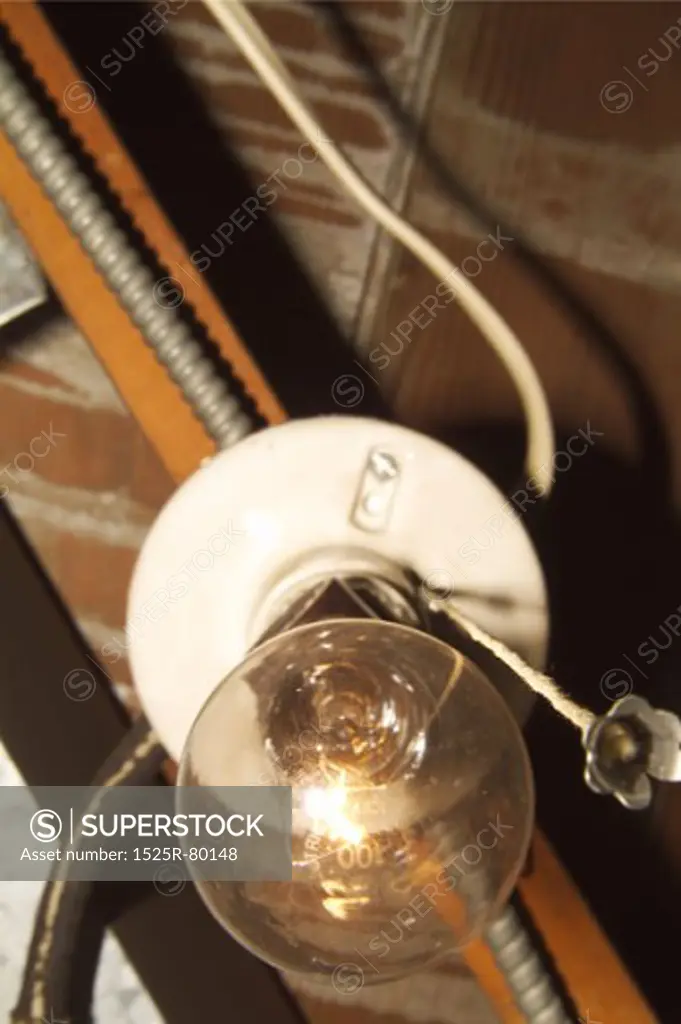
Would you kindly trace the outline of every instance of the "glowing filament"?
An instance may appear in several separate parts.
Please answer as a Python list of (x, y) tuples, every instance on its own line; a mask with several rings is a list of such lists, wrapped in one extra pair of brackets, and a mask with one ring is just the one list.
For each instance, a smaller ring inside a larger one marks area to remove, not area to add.
[(339, 840), (351, 844), (359, 844), (366, 835), (366, 829), (350, 820), (345, 811), (349, 793), (343, 784), (327, 788), (315, 787), (309, 789), (305, 792), (303, 800), (306, 811), (314, 823), (315, 831), (320, 832), (332, 840)]

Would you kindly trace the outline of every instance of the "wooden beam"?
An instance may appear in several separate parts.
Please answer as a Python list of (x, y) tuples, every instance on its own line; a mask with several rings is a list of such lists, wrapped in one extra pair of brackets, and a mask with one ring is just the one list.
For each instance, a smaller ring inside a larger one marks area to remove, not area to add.
[[(163, 369), (58, 214), (24, 166), (4, 136), (0, 136), (0, 192), (68, 312), (82, 330), (170, 473), (178, 482), (188, 476), (214, 448)], [(0, 2), (0, 18), (74, 133), (118, 197), (121, 204), (169, 273), (181, 285), (187, 299), (265, 419), (272, 423), (282, 422), (286, 415), (277, 398), (238, 336), (203, 278), (191, 264), (186, 249), (167, 220), (135, 166), (96, 104), (74, 116), (64, 102), (70, 86), (80, 78), (39, 9), (31, 1), (18, 4)]]
[(625, 1021), (629, 1024), (657, 1024), (657, 1019), (599, 926), (589, 908), (541, 831), (537, 828), (533, 842), (531, 872), (521, 880), (519, 888), (523, 900), (575, 1002), (581, 1019), (587, 1024)]

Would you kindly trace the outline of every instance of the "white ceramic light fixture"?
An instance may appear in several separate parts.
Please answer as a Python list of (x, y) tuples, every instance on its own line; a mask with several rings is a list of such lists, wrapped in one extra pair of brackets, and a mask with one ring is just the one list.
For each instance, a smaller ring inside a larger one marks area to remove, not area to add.
[[(410, 941), (387, 953), (379, 981), (412, 971), (469, 940), (483, 928), (509, 894), (523, 863), (533, 818), (532, 776), (519, 727), (493, 684), (461, 653), (424, 631), (419, 609), (423, 589), (441, 584), (455, 589), (461, 611), (539, 667), (547, 642), (546, 592), (538, 560), (521, 523), (513, 521), (488, 556), (469, 565), (457, 552), (492, 520), (497, 521), (505, 499), (481, 472), (447, 447), (397, 425), (351, 417), (322, 417), (263, 430), (213, 458), (177, 491), (150, 530), (134, 574), (128, 609), (131, 664), (144, 709), (171, 755), (181, 763), (179, 783), (218, 786), (275, 784), (291, 786), (293, 794), (293, 873), (292, 882), (197, 884), (209, 908), (232, 934), (263, 959), (283, 968), (329, 975), (358, 943), (369, 943), (410, 897), (443, 875), (444, 865), (502, 813), (510, 832), (491, 847), (467, 880), (410, 931)], [(343, 610), (326, 613), (339, 598)]]

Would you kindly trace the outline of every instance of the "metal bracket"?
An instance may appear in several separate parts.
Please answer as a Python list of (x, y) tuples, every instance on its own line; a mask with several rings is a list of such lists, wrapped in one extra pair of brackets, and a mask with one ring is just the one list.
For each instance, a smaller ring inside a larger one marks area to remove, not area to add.
[(384, 532), (388, 527), (391, 513), (400, 479), (400, 463), (394, 454), (381, 448), (374, 448), (370, 453), (364, 468), (359, 488), (351, 515), (351, 521), (354, 526), (367, 532)]
[(44, 303), (47, 299), (47, 288), (46, 283), (28, 247), (11, 219), (4, 205), (0, 202), (0, 328), (32, 309)]

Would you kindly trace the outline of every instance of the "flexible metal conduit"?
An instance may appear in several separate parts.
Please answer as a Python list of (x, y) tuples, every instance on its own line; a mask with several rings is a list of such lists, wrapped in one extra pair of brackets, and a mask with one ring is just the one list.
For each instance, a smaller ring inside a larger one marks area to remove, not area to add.
[(487, 929), (485, 937), (497, 964), (513, 993), (517, 1006), (524, 1014), (529, 1024), (573, 1024), (572, 1018), (567, 1015), (561, 998), (553, 985), (553, 981), (533, 946), (531, 939), (512, 906), (508, 905)]
[(29, 95), (6, 56), (0, 50), (0, 125), (36, 180), (54, 203), (111, 290), (118, 298), (208, 433), (220, 448), (227, 448), (252, 431), (253, 424), (238, 398), (218, 374), (176, 309), (163, 307), (155, 300), (154, 277), (116, 222), (49, 122)]

